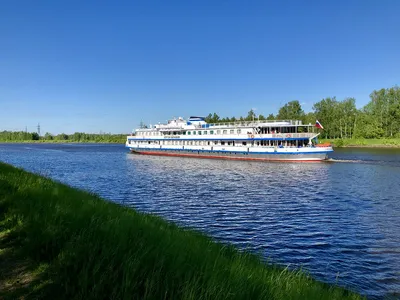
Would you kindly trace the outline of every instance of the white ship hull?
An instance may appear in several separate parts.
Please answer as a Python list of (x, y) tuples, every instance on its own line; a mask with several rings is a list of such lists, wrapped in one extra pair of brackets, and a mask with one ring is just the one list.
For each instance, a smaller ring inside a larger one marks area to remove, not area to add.
[(309, 147), (305, 148), (289, 148), (253, 149), (249, 148), (243, 149), (230, 149), (224, 146), (224, 150), (220, 149), (213, 149), (205, 147), (197, 149), (185, 149), (181, 147), (179, 148), (165, 148), (131, 147), (127, 146), (133, 154), (153, 155), (166, 156), (189, 157), (201, 158), (218, 159), (245, 160), (260, 161), (296, 161), (298, 162), (323, 161), (328, 159), (328, 153), (334, 151), (329, 147), (322, 148), (318, 147), (314, 148)]
[(231, 123), (207, 124), (202, 117), (191, 117), (187, 123), (183, 118), (171, 120), (167, 124), (163, 124), (137, 129), (136, 134), (127, 137), (126, 146), (133, 153), (147, 155), (154, 155), (207, 158), (266, 161), (323, 161), (328, 159), (328, 154), (333, 151), (331, 145), (317, 143), (315, 139), (318, 135), (311, 124), (305, 126), (299, 121), (243, 121)]

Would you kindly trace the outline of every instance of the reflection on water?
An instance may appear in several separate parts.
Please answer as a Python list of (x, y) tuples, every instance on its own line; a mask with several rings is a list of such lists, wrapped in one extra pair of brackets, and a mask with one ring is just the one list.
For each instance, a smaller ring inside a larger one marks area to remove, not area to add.
[(141, 211), (155, 213), (179, 224), (206, 232), (218, 240), (235, 244), (240, 247), (255, 251), (274, 262), (293, 267), (303, 267), (318, 279), (328, 282), (336, 282), (373, 298), (400, 292), (400, 192), (400, 151), (371, 151), (355, 149), (335, 151), (333, 158), (341, 163), (273, 163), (130, 155), (122, 146), (96, 145), (0, 145), (0, 159), (36, 172), (44, 174), (72, 185), (94, 191), (109, 199), (134, 207)]

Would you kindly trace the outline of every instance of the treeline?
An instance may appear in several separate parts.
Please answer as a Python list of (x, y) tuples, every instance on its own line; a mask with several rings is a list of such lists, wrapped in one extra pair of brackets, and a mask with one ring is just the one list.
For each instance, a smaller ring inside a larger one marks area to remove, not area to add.
[(31, 141), (56, 142), (58, 141), (63, 142), (88, 142), (103, 143), (125, 143), (127, 134), (115, 134), (105, 133), (95, 134), (83, 133), (77, 132), (73, 134), (69, 134), (62, 133), (57, 135), (53, 135), (47, 132), (44, 136), (39, 136), (39, 134), (35, 132), (27, 132), (21, 131), (17, 132), (7, 131), (2, 131), (0, 134), (0, 141), (5, 142)]
[(250, 110), (245, 117), (233, 118), (226, 117), (222, 118), (217, 113), (210, 113), (206, 118), (207, 123), (212, 123), (259, 120), (300, 120), (305, 124), (314, 124), (317, 119), (325, 127), (320, 136), (327, 139), (338, 138), (367, 138), (400, 137), (400, 90), (398, 86), (386, 89), (374, 90), (370, 95), (370, 101), (367, 105), (360, 109), (356, 109), (356, 102), (355, 98), (346, 98), (342, 100), (338, 100), (334, 97), (325, 98), (313, 105), (312, 112), (305, 113), (298, 100), (291, 101), (282, 106), (276, 115), (270, 114), (266, 117), (261, 114), (257, 115), (253, 110)]

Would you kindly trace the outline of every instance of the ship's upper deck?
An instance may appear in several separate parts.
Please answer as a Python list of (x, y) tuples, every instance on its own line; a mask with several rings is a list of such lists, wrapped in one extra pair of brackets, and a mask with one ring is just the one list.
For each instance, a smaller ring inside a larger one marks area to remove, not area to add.
[(238, 129), (255, 128), (264, 128), (297, 127), (313, 127), (313, 124), (302, 124), (302, 120), (259, 120), (245, 121), (227, 122), (211, 123), (207, 123), (203, 117), (190, 117), (188, 121), (180, 117), (167, 121), (167, 123), (163, 124), (150, 125), (149, 127), (135, 129), (136, 132), (145, 131), (172, 131), (181, 130), (202, 129), (200, 128), (208, 129), (212, 128), (213, 129), (230, 129), (234, 128)]

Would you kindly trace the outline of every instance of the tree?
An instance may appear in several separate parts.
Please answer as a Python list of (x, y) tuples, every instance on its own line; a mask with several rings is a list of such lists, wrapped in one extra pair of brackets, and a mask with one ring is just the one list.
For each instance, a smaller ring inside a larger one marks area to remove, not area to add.
[(256, 115), (253, 109), (251, 109), (248, 113), (246, 118), (244, 119), (247, 121), (251, 121), (257, 119), (256, 116)]
[(338, 114), (338, 103), (335, 97), (327, 97), (316, 103), (313, 106), (314, 113), (316, 118), (323, 124), (325, 128), (321, 135), (326, 138), (335, 138), (339, 136), (337, 129), (338, 128), (337, 124)]
[(34, 131), (31, 135), (31, 139), (34, 140), (39, 140), (40, 138), (39, 134), (35, 132)]
[(305, 113), (304, 120), (304, 124), (314, 124), (316, 120), (315, 114), (314, 112), (310, 112), (306, 114)]
[(298, 100), (294, 100), (287, 103), (282, 107), (279, 109), (277, 118), (281, 120), (303, 120), (305, 115), (305, 114)]
[(207, 117), (205, 119), (206, 122), (209, 123), (217, 123), (222, 121), (217, 113), (209, 113)]
[(267, 120), (275, 120), (275, 117), (271, 112), (266, 119)]
[(53, 135), (48, 132), (46, 132), (45, 136), (44, 134), (44, 139), (47, 140), (53, 140), (54, 136), (53, 138)]

